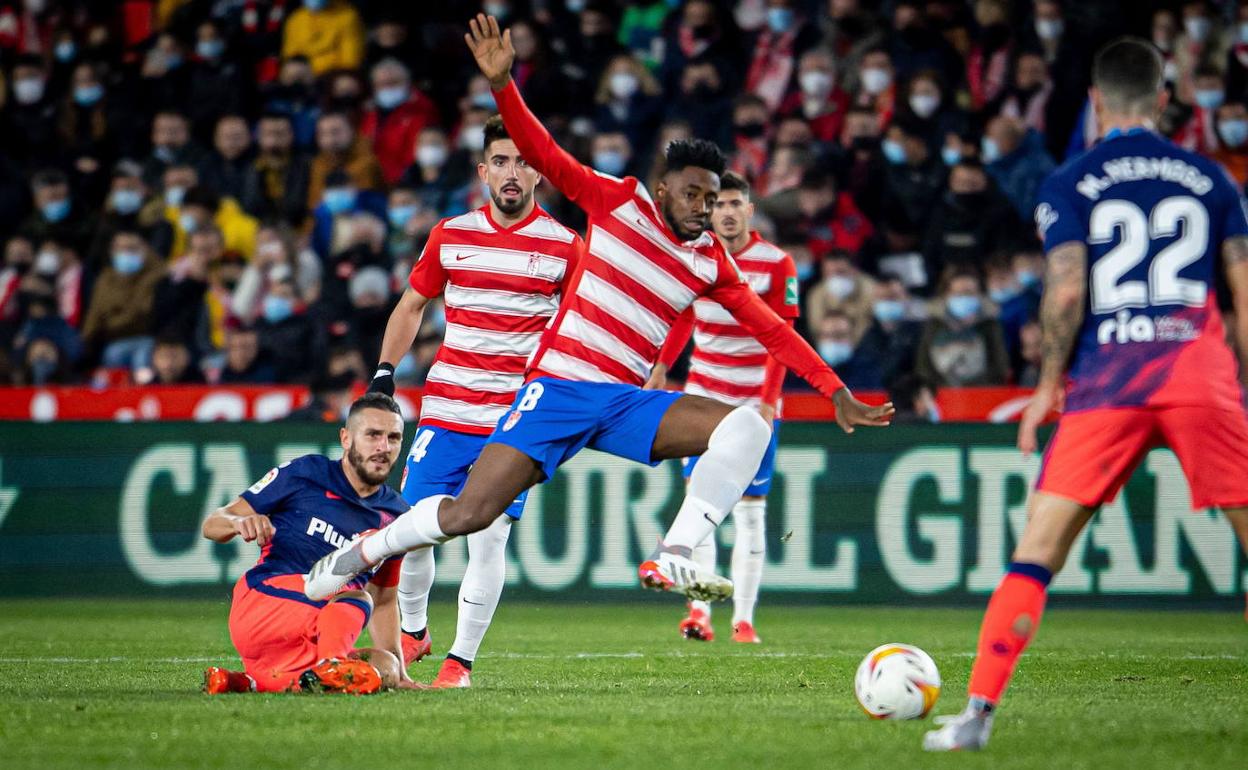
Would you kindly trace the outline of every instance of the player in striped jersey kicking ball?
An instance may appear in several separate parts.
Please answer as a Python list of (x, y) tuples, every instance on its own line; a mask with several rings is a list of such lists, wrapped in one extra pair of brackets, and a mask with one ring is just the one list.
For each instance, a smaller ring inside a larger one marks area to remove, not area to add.
[[(754, 614), (765, 558), (765, 526), (766, 496), (770, 488), (777, 446), (775, 424), (786, 369), (722, 307), (710, 299), (699, 299), (683, 314), (670, 333), (646, 388), (663, 388), (668, 369), (683, 350), (693, 332), (695, 345), (684, 393), (712, 398), (732, 405), (754, 407), (773, 428), (771, 440), (762, 461), (741, 498), (732, 509), (735, 532), (730, 574), (734, 585), (733, 642), (760, 643), (754, 624)], [(780, 316), (790, 323), (799, 313), (796, 269), (791, 257), (749, 228), (754, 209), (747, 180), (731, 171), (721, 176), (721, 185), (710, 219), (713, 232), (719, 237), (752, 289)], [(713, 641), (709, 602), (692, 601), (679, 629), (686, 638)], [(717, 544), (713, 533), (693, 549), (694, 560), (705, 570), (714, 570), (717, 560)], [(689, 479), (697, 466), (698, 457), (682, 459), (683, 473)]]
[[(444, 341), (427, 376), (420, 417), (405, 467), (401, 493), (409, 505), (433, 495), (458, 494), (488, 437), (523, 383), (526, 363), (573, 276), (584, 246), (579, 236), (550, 217), (532, 198), (541, 176), (523, 158), (497, 115), (485, 123), (485, 146), (477, 172), (490, 191), (489, 203), (467, 214), (442, 220), (435, 226), (410, 275), (409, 286), (391, 316), (383, 340), (380, 363), (369, 389), (394, 394), (394, 365), (411, 347), (429, 299), (443, 296), (447, 321)], [(521, 491), (485, 528), (468, 536), (468, 564), (461, 584), (456, 637), (432, 687), (469, 687), (472, 664), (501, 596), (505, 578), (505, 554), (511, 523), (522, 516), (526, 491)], [(431, 641), (427, 629), (427, 606), (435, 569), (433, 550), (423, 547), (404, 556), (398, 587), (404, 663), (409, 664), (431, 652)]]
[(892, 404), (871, 407), (857, 400), (803, 339), (752, 291), (721, 245), (705, 229), (719, 189), (725, 158), (714, 144), (698, 140), (675, 142), (665, 150), (666, 168), (653, 200), (637, 178), (620, 179), (592, 171), (560, 148), (528, 109), (510, 77), (515, 51), (495, 19), (478, 14), (466, 39), (481, 70), (491, 82), (503, 120), (522, 157), (589, 216), (588, 248), (529, 365), (525, 384), (489, 439), (459, 495), (427, 496), (391, 525), (319, 561), (304, 578), (308, 597), (326, 596), (381, 559), (482, 530), (492, 524), (522, 491), (549, 478), (561, 464), (586, 446), (652, 466), (667, 459), (700, 455), (675, 521), (654, 553), (639, 568), (641, 583), (648, 588), (679, 591), (691, 599), (718, 600), (732, 595), (732, 581), (700, 567), (690, 558), (693, 548), (710, 535), (745, 491), (771, 440), (771, 427), (756, 409), (670, 391), (642, 389), (673, 322), (701, 295), (714, 299), (774, 356), (835, 402), (839, 426), (851, 433), (856, 426), (886, 426), (892, 418)]

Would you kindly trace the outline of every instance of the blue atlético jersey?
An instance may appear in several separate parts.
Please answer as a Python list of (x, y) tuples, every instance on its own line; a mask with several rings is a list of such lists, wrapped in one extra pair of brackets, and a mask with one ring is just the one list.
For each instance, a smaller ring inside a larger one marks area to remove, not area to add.
[(1179, 148), (1152, 131), (1113, 132), (1091, 150), (1059, 167), (1042, 185), (1035, 214), (1046, 252), (1073, 240), (1087, 246), (1087, 296), (1084, 319), (1071, 364), (1067, 411), (1104, 407), (1206, 404), (1240, 408), (1235, 359), (1225, 342), (1222, 320), (1215, 299), (1219, 251), (1226, 238), (1248, 235), (1243, 199), (1218, 163)]
[[(273, 575), (306, 573), (316, 561), (367, 530), (383, 527), (409, 507), (398, 494), (385, 485), (368, 498), (360, 498), (353, 489), (339, 462), (320, 455), (306, 455), (274, 468), (240, 495), (258, 513), (269, 516), (275, 528), (274, 538), (262, 549), (260, 560), (247, 573), (248, 584), (253, 585)], [(367, 573), (351, 583), (349, 588), (360, 588), (369, 580)]]

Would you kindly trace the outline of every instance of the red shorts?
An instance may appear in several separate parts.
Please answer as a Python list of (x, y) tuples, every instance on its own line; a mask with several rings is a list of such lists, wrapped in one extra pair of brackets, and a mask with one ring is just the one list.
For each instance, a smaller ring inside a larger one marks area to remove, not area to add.
[(1193, 509), (1248, 506), (1248, 418), (1243, 411), (1197, 406), (1135, 407), (1094, 409), (1063, 415), (1047, 446), (1036, 490), (1060, 496), (1093, 509), (1113, 500), (1150, 449), (1165, 445), (1174, 451), (1188, 481)]
[[(229, 622), (231, 640), (243, 661), (245, 671), (256, 681), (258, 692), (274, 692), (288, 690), (302, 672), (313, 666), (323, 657), (347, 657), (354, 645), (354, 638), (347, 644), (338, 644), (342, 649), (330, 649), (318, 638), (317, 621), (326, 602), (313, 602), (303, 597), (303, 579), (301, 575), (289, 574), (270, 577), (253, 587), (249, 586), (246, 574), (235, 584)], [(361, 608), (367, 618), (368, 610)]]

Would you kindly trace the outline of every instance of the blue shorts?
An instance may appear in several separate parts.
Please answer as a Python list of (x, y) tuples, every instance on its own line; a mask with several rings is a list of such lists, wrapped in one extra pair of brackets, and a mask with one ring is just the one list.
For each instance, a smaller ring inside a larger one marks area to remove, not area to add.
[[(402, 496), (409, 505), (427, 497), (442, 494), (457, 495), (462, 490), (470, 470), (488, 440), (488, 436), (460, 432), (441, 427), (419, 424), (406, 460), (401, 489)], [(508, 506), (505, 513), (513, 519), (521, 519), (527, 495), (526, 489)]]
[[(773, 424), (770, 442), (750, 485), (744, 492), (744, 496), (759, 497), (766, 496), (769, 492), (772, 481), (778, 442), (778, 433), (780, 421), (776, 420)], [(687, 479), (691, 474), (694, 467), (698, 463), (699, 456), (681, 459), (682, 469), (682, 475)]]
[(659, 462), (651, 459), (651, 450), (660, 422), (674, 401), (682, 397), (682, 393), (663, 390), (643, 390), (635, 385), (577, 382), (539, 376), (519, 391), (511, 408), (503, 417), (488, 441), (513, 447), (536, 461), (548, 480), (559, 466), (587, 446), (619, 457), (655, 466)]

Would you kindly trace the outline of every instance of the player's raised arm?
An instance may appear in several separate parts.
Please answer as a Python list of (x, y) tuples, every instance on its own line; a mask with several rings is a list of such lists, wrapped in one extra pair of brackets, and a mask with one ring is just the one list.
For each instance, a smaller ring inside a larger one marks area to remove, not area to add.
[(1222, 250), (1227, 283), (1232, 295), (1234, 311), (1234, 336), (1239, 364), (1239, 379), (1244, 386), (1248, 388), (1248, 237), (1237, 236), (1225, 240)]
[(384, 332), (377, 370), (368, 387), (368, 391), (382, 392), (392, 397), (395, 391), (394, 372), (397, 364), (410, 349), (418, 333), (429, 298), (409, 288), (405, 290), (389, 318)]
[(247, 501), (242, 498), (237, 498), (226, 506), (218, 508), (204, 520), (201, 529), (202, 536), (219, 543), (229, 542), (236, 536), (242, 536), (246, 542), (255, 542), (262, 546), (270, 541), (275, 530), (268, 516), (257, 513)]
[(1041, 369), (1035, 392), (1020, 420), (1018, 447), (1030, 455), (1037, 447), (1037, 428), (1050, 412), (1059, 406), (1065, 386), (1067, 368), (1083, 321), (1085, 307), (1087, 247), (1082, 241), (1067, 241), (1048, 251), (1046, 273), (1040, 311), (1042, 334), (1042, 354)]
[(545, 128), (526, 106), (510, 74), (515, 55), (509, 30), (501, 31), (496, 17), (479, 14), (469, 22), (470, 32), (464, 36), (480, 70), (489, 80), (506, 128), (525, 162), (551, 181), (554, 186), (569, 199), (587, 211), (599, 208), (603, 187), (608, 180), (582, 164), (557, 144)]
[(760, 298), (742, 281), (718, 285), (708, 295), (730, 312), (739, 323), (757, 339), (778, 362), (794, 372), (834, 402), (837, 422), (846, 433), (853, 433), (856, 425), (877, 427), (889, 425), (895, 410), (891, 402), (876, 406), (870, 406), (856, 399), (836, 374), (798, 333)]

